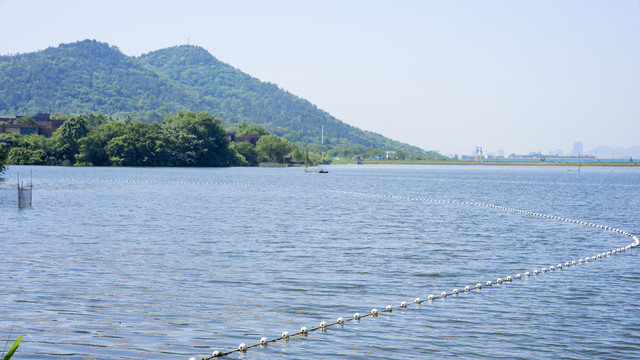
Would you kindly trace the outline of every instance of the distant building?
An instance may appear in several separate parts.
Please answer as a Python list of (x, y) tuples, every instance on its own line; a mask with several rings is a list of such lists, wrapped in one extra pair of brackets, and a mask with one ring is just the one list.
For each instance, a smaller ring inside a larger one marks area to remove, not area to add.
[(0, 133), (7, 133), (12, 134), (27, 135), (37, 133), (37, 125), (12, 124), (5, 124), (0, 127)]
[(582, 154), (583, 154), (583, 143), (581, 142), (574, 142), (573, 148), (571, 154), (573, 156), (578, 156)]
[(230, 142), (247, 142), (251, 143), (254, 147), (257, 145), (257, 141), (259, 140), (261, 136), (259, 135), (250, 135), (236, 136), (236, 133), (233, 131), (227, 131), (226, 134), (229, 141)]
[(66, 120), (51, 119), (49, 113), (38, 113), (33, 117), (37, 124), (15, 124), (16, 120), (26, 116), (5, 117), (0, 118), (0, 122), (4, 122), (6, 124), (0, 125), (0, 133), (8, 133), (24, 135), (35, 134), (42, 135), (46, 137), (50, 137), (64, 122)]

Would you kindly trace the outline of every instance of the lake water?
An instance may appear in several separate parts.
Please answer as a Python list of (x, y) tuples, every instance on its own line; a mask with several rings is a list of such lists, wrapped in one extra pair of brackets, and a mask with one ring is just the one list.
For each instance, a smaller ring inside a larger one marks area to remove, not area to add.
[[(329, 166), (330, 174), (304, 174), (301, 168), (248, 168), (190, 169), (27, 167), (10, 166), (0, 184), (0, 340), (26, 333), (15, 359), (184, 359), (209, 357), (214, 350), (233, 351), (241, 343), (256, 345), (261, 337), (278, 338), (282, 332), (297, 333), (303, 325), (309, 328), (378, 309), (381, 314), (255, 348), (227, 355), (228, 359), (405, 359), (480, 358), (529, 359), (640, 358), (640, 247), (585, 264), (525, 277), (524, 273), (610, 251), (631, 244), (631, 238), (608, 230), (469, 203), (491, 204), (610, 226), (634, 234), (640, 233), (640, 168), (583, 168), (578, 172), (559, 167), (394, 166)], [(16, 172), (26, 179), (33, 170), (33, 206), (17, 210)], [(496, 279), (520, 274), (522, 279), (496, 286)], [(461, 289), (460, 295), (440, 298), (440, 292)], [(433, 293), (438, 299), (414, 304), (415, 297), (425, 298)], [(475, 290), (475, 284), (493, 281), (493, 286)], [(394, 307), (392, 313), (382, 312), (387, 305)]]

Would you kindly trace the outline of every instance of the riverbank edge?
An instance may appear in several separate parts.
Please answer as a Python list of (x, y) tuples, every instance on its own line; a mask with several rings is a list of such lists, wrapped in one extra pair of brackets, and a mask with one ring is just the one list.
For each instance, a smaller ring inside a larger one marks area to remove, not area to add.
[[(487, 166), (541, 166), (578, 167), (578, 163), (566, 162), (552, 162), (548, 161), (532, 162), (519, 162), (515, 161), (511, 162), (499, 162), (495, 161), (481, 162), (483, 163), (472, 161), (454, 161), (420, 160), (367, 160), (362, 162), (363, 165), (464, 165)], [(639, 167), (640, 165), (638, 162), (585, 162), (580, 163), (580, 167)], [(331, 164), (356, 164), (351, 160), (333, 160)]]

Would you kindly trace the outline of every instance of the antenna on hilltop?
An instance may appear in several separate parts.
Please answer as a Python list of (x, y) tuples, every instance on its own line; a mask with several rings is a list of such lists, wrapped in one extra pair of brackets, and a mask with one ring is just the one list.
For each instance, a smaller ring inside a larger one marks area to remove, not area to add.
[(190, 45), (190, 40), (188, 36), (187, 46), (188, 45)]

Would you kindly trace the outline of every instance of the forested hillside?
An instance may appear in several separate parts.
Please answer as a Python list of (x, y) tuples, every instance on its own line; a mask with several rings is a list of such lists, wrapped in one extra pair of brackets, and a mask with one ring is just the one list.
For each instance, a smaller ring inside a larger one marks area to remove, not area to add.
[[(370, 148), (380, 150), (402, 150), (405, 154), (427, 156), (435, 154), (410, 145), (389, 139), (381, 135), (359, 129), (344, 123), (309, 102), (281, 89), (275, 84), (262, 82), (219, 60), (200, 47), (183, 45), (156, 51), (137, 57), (126, 56), (115, 47), (92, 40), (85, 40), (32, 53), (0, 57), (0, 116), (28, 115), (40, 112), (78, 114), (98, 112), (122, 119), (129, 117), (147, 122), (158, 121), (181, 110), (208, 112), (221, 120), (225, 127), (230, 128), (242, 122), (262, 125), (272, 133), (284, 137), (300, 146), (307, 146), (320, 151), (356, 153), (361, 149)], [(320, 133), (323, 125), (325, 133), (325, 146), (320, 146)]]

